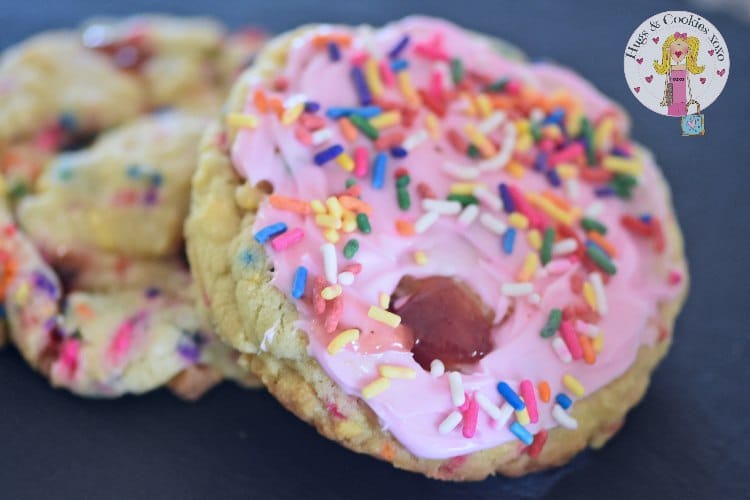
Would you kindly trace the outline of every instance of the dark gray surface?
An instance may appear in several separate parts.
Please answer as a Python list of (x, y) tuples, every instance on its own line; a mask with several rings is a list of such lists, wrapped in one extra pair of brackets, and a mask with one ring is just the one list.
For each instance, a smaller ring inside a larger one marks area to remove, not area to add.
[[(674, 190), (676, 209), (684, 229), (693, 279), (691, 296), (677, 326), (673, 351), (656, 373), (646, 399), (631, 414), (623, 431), (602, 451), (586, 453), (564, 469), (519, 480), (494, 478), (478, 484), (445, 484), (395, 470), (386, 464), (351, 453), (321, 437), (282, 409), (267, 395), (224, 386), (194, 405), (183, 404), (165, 392), (107, 402), (85, 401), (48, 388), (42, 379), (30, 372), (12, 349), (0, 354), (0, 498), (415, 498), (600, 498), (619, 499), (642, 498), (750, 499), (750, 431), (747, 387), (750, 361), (748, 231), (750, 172), (748, 168), (750, 109), (748, 105), (750, 29), (726, 15), (700, 12), (722, 31), (732, 55), (731, 77), (721, 98), (706, 112), (707, 134), (704, 138), (680, 138), (676, 121), (646, 111), (631, 96), (622, 74), (622, 50), (632, 30), (653, 12), (687, 7), (681, 3), (640, 0), (626, 2), (526, 2), (372, 1), (217, 1), (171, 0), (158, 3), (158, 10), (182, 14), (213, 13), (233, 26), (252, 23), (277, 31), (312, 21), (381, 23), (416, 11), (441, 16), (517, 43), (532, 57), (548, 57), (575, 68), (626, 107), (633, 117), (634, 137), (653, 148)], [(0, 8), (0, 47), (43, 29), (72, 25), (95, 13), (122, 14), (154, 9), (154, 3), (142, 0), (100, 1), (6, 2)]]

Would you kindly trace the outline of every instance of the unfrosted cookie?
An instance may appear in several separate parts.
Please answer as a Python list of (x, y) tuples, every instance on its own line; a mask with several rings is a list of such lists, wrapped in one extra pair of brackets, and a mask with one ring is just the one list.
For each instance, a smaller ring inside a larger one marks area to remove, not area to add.
[(576, 74), (551, 64), (530, 64), (497, 52), (495, 42), (437, 19), (409, 18), (381, 28), (333, 26), (306, 27), (273, 40), (234, 87), (224, 119), (205, 135), (186, 231), (189, 257), (197, 282), (210, 302), (212, 318), (223, 338), (244, 353), (271, 393), (285, 406), (328, 437), (352, 449), (432, 477), (455, 480), (480, 479), (495, 473), (518, 475), (564, 463), (584, 448), (602, 446), (620, 427), (627, 411), (642, 398), (652, 370), (668, 349), (674, 320), (687, 290), (687, 272), (680, 233), (670, 205), (669, 190), (651, 156), (629, 139), (625, 113)]

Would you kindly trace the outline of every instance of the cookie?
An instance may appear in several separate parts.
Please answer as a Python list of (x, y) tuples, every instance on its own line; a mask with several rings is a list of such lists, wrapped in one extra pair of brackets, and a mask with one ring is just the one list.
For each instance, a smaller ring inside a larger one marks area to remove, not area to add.
[(441, 479), (476, 480), (497, 473), (515, 476), (565, 463), (585, 447), (601, 447), (620, 427), (628, 410), (642, 398), (654, 368), (668, 350), (673, 324), (687, 291), (687, 271), (679, 229), (671, 208), (669, 190), (651, 155), (628, 138), (628, 121), (622, 110), (573, 72), (549, 63), (528, 63), (500, 53), (492, 40), (437, 19), (414, 17), (382, 27), (309, 26), (273, 39), (234, 87), (223, 122), (212, 125), (204, 138), (186, 229), (188, 254), (196, 281), (207, 299), (219, 335), (242, 352), (273, 396), (325, 436), (357, 452), (370, 454), (398, 467)]

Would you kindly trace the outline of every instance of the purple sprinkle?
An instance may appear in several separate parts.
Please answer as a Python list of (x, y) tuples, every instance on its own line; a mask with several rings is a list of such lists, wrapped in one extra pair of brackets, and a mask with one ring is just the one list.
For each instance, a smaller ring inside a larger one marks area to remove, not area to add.
[(328, 43), (328, 51), (329, 57), (331, 61), (336, 62), (341, 59), (341, 55), (339, 47), (336, 42), (332, 41)]
[(505, 212), (509, 214), (513, 212), (515, 207), (507, 185), (502, 182), (499, 186), (499, 193), (502, 200)]
[(604, 187), (597, 188), (594, 192), (597, 197), (606, 197), (613, 196), (615, 193), (614, 189), (610, 186), (602, 186)]
[(158, 201), (158, 190), (153, 188), (148, 190), (147, 190), (145, 195), (144, 198), (144, 203), (147, 205), (153, 205), (157, 203)]
[(180, 343), (177, 349), (178, 353), (184, 358), (194, 363), (199, 361), (200, 357), (200, 348), (198, 345), (191, 343)]
[(546, 176), (548, 181), (552, 186), (556, 187), (560, 187), (561, 185), (561, 181), (559, 176), (556, 170), (555, 169), (551, 169), (546, 172)]
[(161, 295), (161, 291), (159, 288), (155, 287), (150, 287), (146, 289), (144, 293), (146, 297), (150, 299), (155, 298)]
[(538, 172), (543, 172), (547, 167), (548, 160), (547, 153), (543, 152), (540, 152), (535, 159), (534, 164), (534, 170)]
[(318, 102), (314, 101), (306, 101), (304, 105), (304, 111), (308, 113), (313, 113), (317, 112), (320, 108), (320, 104)]
[(628, 151), (618, 146), (614, 146), (611, 150), (611, 154), (615, 156), (622, 157), (630, 157), (630, 155)]
[(34, 287), (43, 291), (47, 293), (51, 297), (56, 298), (60, 295), (57, 286), (46, 275), (39, 271), (34, 271), (33, 276), (33, 281)]
[(406, 47), (410, 41), (409, 35), (404, 35), (400, 40), (388, 53), (389, 59), (396, 59), (400, 54)]

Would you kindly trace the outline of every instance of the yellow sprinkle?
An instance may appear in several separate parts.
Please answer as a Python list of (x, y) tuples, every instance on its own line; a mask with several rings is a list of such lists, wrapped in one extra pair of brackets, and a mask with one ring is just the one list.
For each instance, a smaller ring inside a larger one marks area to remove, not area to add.
[(637, 159), (632, 159), (615, 156), (608, 156), (603, 159), (602, 164), (604, 168), (612, 172), (636, 176), (641, 174), (643, 169), (642, 163)]
[(414, 88), (409, 72), (405, 70), (398, 72), (397, 77), (399, 88), (407, 102), (409, 104), (413, 106), (418, 106), (422, 103)]
[(304, 109), (304, 103), (300, 102), (294, 106), (285, 110), (282, 116), (281, 123), (286, 126), (293, 124), (299, 117), (302, 113)]
[(525, 282), (530, 280), (534, 275), (538, 268), (539, 264), (539, 260), (538, 255), (535, 250), (528, 253), (525, 259), (521, 269), (517, 277), (518, 281)]
[(600, 332), (598, 336), (594, 338), (593, 343), (594, 350), (598, 353), (602, 352), (603, 346), (604, 336), (602, 332)]
[(379, 304), (382, 309), (387, 309), (390, 305), (391, 296), (388, 294), (384, 292), (380, 292), (379, 295), (379, 301), (378, 299)]
[(14, 300), (15, 298), (16, 303), (21, 305), (26, 303), (30, 295), (30, 288), (28, 282), (22, 282), (16, 291), (14, 295)]
[(567, 389), (571, 391), (575, 396), (579, 397), (583, 397), (585, 394), (585, 390), (583, 386), (578, 379), (568, 373), (563, 376), (563, 383)]
[(583, 285), (583, 293), (586, 303), (590, 306), (592, 310), (597, 311), (597, 303), (595, 293), (593, 287), (590, 282), (586, 281)]
[(383, 92), (383, 85), (380, 76), (377, 60), (373, 58), (369, 58), (365, 64), (365, 76), (369, 90), (376, 97), (380, 96)]
[(527, 240), (530, 246), (535, 250), (540, 250), (542, 244), (542, 240), (541, 233), (536, 229), (530, 229), (527, 234)]
[(412, 379), (416, 378), (416, 371), (413, 369), (408, 367), (393, 365), (380, 365), (378, 368), (381, 376), (391, 379)]
[(310, 205), (313, 212), (317, 214), (325, 214), (327, 211), (325, 207), (321, 201), (319, 200), (311, 200)]
[(526, 193), (527, 199), (533, 204), (557, 221), (566, 225), (573, 225), (575, 218), (574, 214), (563, 210), (549, 200), (535, 193), (530, 192)]
[(526, 152), (532, 147), (533, 143), (533, 137), (529, 133), (525, 133), (519, 135), (515, 145), (515, 150), (519, 152)]
[(485, 135), (478, 131), (472, 123), (467, 123), (465, 126), (465, 132), (471, 141), (480, 151), (484, 157), (493, 157), (496, 153), (496, 148)]
[(476, 99), (477, 106), (480, 114), (484, 117), (489, 116), (492, 112), (493, 108), (491, 103), (488, 97), (484, 94), (479, 94)]
[(522, 425), (526, 425), (530, 424), (530, 416), (529, 418), (527, 407), (523, 406), (525, 407), (521, 410), (516, 410), (515, 413), (517, 422)]
[(354, 329), (348, 329), (341, 332), (329, 343), (327, 350), (330, 355), (334, 355), (338, 353), (347, 345), (358, 340), (360, 332), (358, 329), (352, 328)]
[(230, 127), (237, 128), (256, 128), (258, 125), (258, 120), (256, 116), (247, 114), (237, 113), (229, 113), (227, 117), (227, 122)]
[(402, 120), (400, 111), (396, 110), (392, 110), (381, 114), (370, 119), (370, 124), (377, 129), (382, 129), (400, 124)]
[(350, 211), (346, 211), (343, 216), (342, 221), (342, 225), (341, 229), (346, 233), (350, 233), (354, 232), (357, 228), (356, 215)]
[(578, 137), (580, 133), (581, 121), (583, 115), (580, 109), (576, 109), (576, 110), (566, 115), (566, 121), (565, 126), (568, 133), (571, 137)]
[(368, 312), (368, 316), (372, 319), (387, 325), (393, 328), (395, 328), (400, 325), (401, 321), (401, 317), (384, 309), (380, 308), (376, 306), (371, 306)]
[(335, 196), (331, 196), (326, 199), (326, 206), (329, 213), (335, 218), (340, 219), (343, 215), (343, 208), (338, 200)]
[(337, 284), (335, 285), (330, 285), (324, 288), (321, 292), (321, 296), (326, 300), (331, 300), (341, 295), (343, 291), (342, 286)]
[(471, 183), (466, 182), (462, 183), (453, 183), (450, 188), (450, 194), (457, 194), (468, 195), (473, 194), (475, 188), (477, 187), (477, 183)]
[(340, 229), (342, 225), (341, 220), (331, 215), (327, 214), (317, 214), (315, 217), (315, 221), (317, 225), (323, 227), (331, 229)]
[(354, 161), (348, 153), (344, 152), (336, 156), (336, 161), (345, 171), (349, 172), (353, 171), (354, 167)]
[(556, 167), (559, 176), (564, 180), (566, 180), (578, 177), (578, 169), (575, 165), (569, 164), (558, 164)]
[[(389, 388), (391, 383), (388, 378), (381, 377), (366, 385), (362, 390), (362, 397), (365, 399), (370, 399), (378, 395), (383, 392)], [(400, 74), (404, 72), (402, 71)]]
[(600, 151), (609, 149), (607, 146), (610, 141), (614, 131), (615, 123), (611, 117), (606, 117), (599, 123), (594, 132), (594, 143), (595, 149)]
[(440, 134), (440, 129), (439, 122), (435, 114), (431, 112), (429, 112), (426, 117), (426, 124), (429, 134), (432, 139), (437, 139)]
[(519, 120), (515, 121), (516, 129), (519, 135), (522, 134), (529, 133), (531, 129), (530, 123), (529, 120), (523, 119), (524, 120)]
[(335, 244), (339, 242), (340, 236), (337, 230), (332, 228), (327, 228), (323, 233), (325, 239), (329, 242)]
[(525, 169), (522, 164), (514, 160), (511, 160), (506, 167), (506, 171), (512, 176), (519, 179), (525, 175)]
[(549, 139), (556, 140), (562, 137), (562, 133), (558, 126), (554, 124), (550, 124), (542, 127), (541, 132), (543, 137)]
[(427, 256), (424, 251), (417, 251), (415, 252), (414, 253), (414, 259), (417, 264), (421, 266), (427, 264), (428, 260)]
[(508, 217), (508, 221), (510, 225), (518, 229), (524, 230), (524, 229), (528, 228), (529, 222), (526, 216), (519, 212), (512, 212)]

